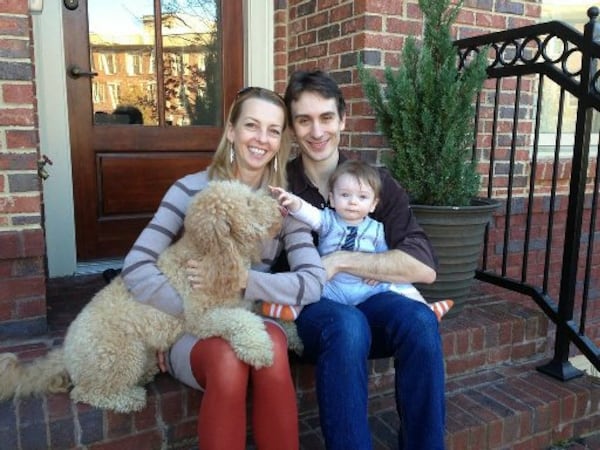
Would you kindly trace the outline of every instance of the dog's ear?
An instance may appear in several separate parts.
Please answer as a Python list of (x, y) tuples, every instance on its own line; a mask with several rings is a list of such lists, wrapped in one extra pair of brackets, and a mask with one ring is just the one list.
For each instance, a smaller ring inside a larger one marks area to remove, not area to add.
[(226, 204), (224, 187), (222, 184), (212, 182), (209, 186), (199, 193), (192, 199), (185, 218), (185, 226), (186, 232), (189, 232), (193, 241), (200, 247), (208, 251), (214, 246), (218, 245), (219, 241), (225, 239), (230, 235), (231, 229), (231, 220), (230, 218), (231, 208)]

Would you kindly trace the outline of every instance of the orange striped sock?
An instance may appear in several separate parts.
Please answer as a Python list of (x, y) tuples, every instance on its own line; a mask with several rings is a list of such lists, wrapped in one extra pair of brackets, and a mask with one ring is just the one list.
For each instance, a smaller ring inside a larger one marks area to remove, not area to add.
[(429, 304), (430, 307), (436, 315), (440, 322), (442, 318), (453, 306), (455, 301), (447, 300), (440, 301)]
[(275, 318), (280, 319), (286, 321), (294, 321), (298, 316), (303, 306), (296, 306), (284, 305), (263, 301), (262, 304), (262, 314), (266, 316)]

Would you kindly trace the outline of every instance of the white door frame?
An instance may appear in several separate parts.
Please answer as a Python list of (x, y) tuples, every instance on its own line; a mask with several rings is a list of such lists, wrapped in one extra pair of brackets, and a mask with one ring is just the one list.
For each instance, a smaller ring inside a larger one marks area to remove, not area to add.
[[(62, 12), (63, 1), (45, 1), (40, 12), (33, 12), (33, 31), (39, 123), (40, 147), (40, 154), (48, 156), (53, 163), (48, 169), (50, 177), (43, 181), (44, 220), (49, 278), (72, 275), (81, 272), (81, 264), (78, 268), (76, 257), (73, 188), (66, 88), (66, 68), (63, 41)], [(273, 2), (244, 0), (245, 29), (245, 84), (272, 88), (274, 84), (273, 38), (274, 18)], [(248, 30), (261, 30), (253, 34)]]

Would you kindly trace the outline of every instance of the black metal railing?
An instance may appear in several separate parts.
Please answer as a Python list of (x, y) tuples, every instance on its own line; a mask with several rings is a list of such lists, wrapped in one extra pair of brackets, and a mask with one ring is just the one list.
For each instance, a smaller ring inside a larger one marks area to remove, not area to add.
[(588, 9), (589, 22), (585, 25), (583, 34), (566, 24), (555, 21), (455, 41), (461, 64), (467, 64), (474, 52), (487, 51), (490, 59), (487, 85), (477, 101), (477, 132), (474, 156), (479, 162), (489, 164), (489, 172), (484, 177), (488, 196), (504, 199), (504, 212), (497, 216), (487, 235), (482, 266), (475, 275), (478, 279), (531, 297), (557, 326), (553, 359), (539, 370), (564, 381), (582, 374), (568, 362), (572, 343), (600, 370), (600, 350), (585, 331), (590, 301), (600, 302), (600, 251), (595, 250), (594, 237), (599, 231), (596, 222), (599, 176), (597, 161), (599, 150), (600, 72), (597, 66), (600, 59), (600, 33), (597, 29), (598, 7)]

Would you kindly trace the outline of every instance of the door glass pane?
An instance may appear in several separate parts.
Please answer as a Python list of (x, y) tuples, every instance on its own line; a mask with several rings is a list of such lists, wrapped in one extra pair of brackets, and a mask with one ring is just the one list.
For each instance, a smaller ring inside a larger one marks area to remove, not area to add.
[(165, 102), (165, 117), (167, 124), (178, 126), (187, 125), (202, 125), (221, 126), (221, 57), (220, 0), (164, 0), (162, 8), (162, 36)]
[(96, 124), (134, 124), (157, 125), (157, 109), (155, 63), (154, 11), (153, 0), (88, 0), (90, 59), (92, 71), (99, 74), (92, 78), (92, 101), (95, 120)]
[[(157, 34), (155, 22), (154, 0), (88, 0), (89, 41), (90, 45), (90, 68), (98, 74), (92, 78), (91, 91), (95, 124), (132, 124), (155, 125), (161, 124), (177, 126), (196, 125), (221, 126), (222, 118), (220, 0), (162, 0), (160, 15), (161, 28)], [(163, 68), (157, 73), (157, 67)]]

